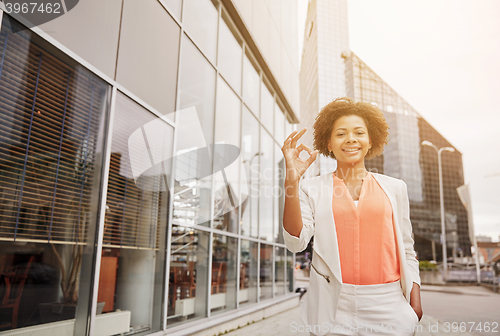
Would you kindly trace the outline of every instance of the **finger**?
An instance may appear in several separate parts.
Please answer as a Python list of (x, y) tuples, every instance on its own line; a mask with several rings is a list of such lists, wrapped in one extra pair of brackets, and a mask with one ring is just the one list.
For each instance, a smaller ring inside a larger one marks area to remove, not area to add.
[(284, 154), (284, 151), (290, 148), (290, 143), (291, 145), (292, 138), (287, 138), (284, 142), (283, 147), (282, 145), (282, 150)]
[(305, 149), (309, 154), (310, 155), (312, 155), (311, 149), (306, 145), (305, 144), (301, 144), (296, 148), (300, 151), (299, 152)]
[(293, 136), (299, 131), (293, 131), (287, 138), (284, 142), (284, 144), (282, 148), (282, 150), (283, 150), (290, 147), (291, 142), (293, 138)]
[(319, 151), (317, 150), (316, 149), (306, 161), (307, 166), (309, 167), (315, 160)]
[(293, 136), (299, 131), (294, 131), (286, 138), (289, 139), (293, 138)]
[(301, 130), (298, 134), (294, 136), (292, 141), (291, 143), (291, 147), (295, 148), (296, 144), (297, 144), (297, 140), (300, 139), (301, 136), (306, 132), (307, 128), (308, 127), (303, 127), (305, 128)]

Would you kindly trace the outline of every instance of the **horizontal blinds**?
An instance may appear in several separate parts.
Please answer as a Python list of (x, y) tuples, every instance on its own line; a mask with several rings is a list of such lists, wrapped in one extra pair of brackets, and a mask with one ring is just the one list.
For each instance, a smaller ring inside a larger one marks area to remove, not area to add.
[[(161, 210), (166, 207), (166, 192), (160, 191), (161, 182), (165, 179), (163, 175), (152, 175), (148, 181), (147, 190), (139, 189), (136, 185), (133, 177), (130, 156), (136, 158), (144, 158), (144, 147), (140, 146), (146, 142), (129, 142), (130, 136), (137, 131), (142, 132), (141, 127), (158, 118), (137, 104), (123, 94), (117, 93), (116, 106), (114, 115), (108, 188), (106, 203), (106, 212), (104, 228), (103, 246), (110, 247), (149, 249), (158, 249), (161, 230), (160, 225), (166, 225), (167, 212)], [(167, 139), (163, 146), (172, 146), (173, 137), (155, 134), (161, 138)], [(146, 160), (150, 159), (146, 153)]]
[(107, 85), (80, 66), (72, 66), (62, 61), (60, 56), (47, 51), (43, 41), (38, 42), (29, 29), (13, 34), (9, 23), (14, 19), (6, 20), (4, 15), (0, 37), (1, 62), (0, 67), (0, 240), (71, 243), (85, 241), (89, 222), (91, 184), (94, 177), (95, 149), (100, 119), (106, 104)]

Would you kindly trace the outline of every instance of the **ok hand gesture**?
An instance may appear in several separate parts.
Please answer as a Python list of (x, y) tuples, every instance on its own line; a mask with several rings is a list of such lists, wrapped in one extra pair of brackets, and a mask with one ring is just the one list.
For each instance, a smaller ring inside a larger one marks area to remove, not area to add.
[[(286, 180), (291, 181), (299, 181), (301, 177), (305, 172), (310, 165), (314, 162), (317, 156), (318, 151), (311, 152), (310, 148), (304, 144), (300, 144), (296, 149), (297, 140), (306, 132), (307, 128), (306, 127), (297, 134), (297, 131), (292, 132), (285, 141), (282, 150), (286, 163)], [(305, 161), (298, 157), (302, 150), (305, 150), (309, 153), (310, 157)]]

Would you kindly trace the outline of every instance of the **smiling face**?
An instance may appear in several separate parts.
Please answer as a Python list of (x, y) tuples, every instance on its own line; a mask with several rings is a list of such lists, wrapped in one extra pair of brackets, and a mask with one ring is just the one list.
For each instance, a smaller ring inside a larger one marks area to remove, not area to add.
[(334, 123), (330, 139), (328, 142), (328, 150), (333, 152), (334, 156), (339, 162), (343, 162), (351, 164), (356, 164), (363, 160), (372, 144), (368, 134), (368, 130), (363, 118), (356, 115), (348, 115), (338, 118)]

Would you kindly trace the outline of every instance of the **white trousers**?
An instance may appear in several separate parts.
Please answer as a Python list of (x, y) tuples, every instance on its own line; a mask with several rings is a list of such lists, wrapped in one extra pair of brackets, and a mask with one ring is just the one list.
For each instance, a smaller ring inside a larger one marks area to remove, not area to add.
[[(417, 330), (418, 326), (418, 316), (403, 295), (400, 284), (400, 279), (396, 282), (372, 285), (364, 285), (342, 284), (342, 288), (339, 300), (337, 313), (335, 321), (330, 324), (327, 335), (361, 336), (376, 335), (413, 336)], [(315, 335), (311, 331), (310, 335)]]

